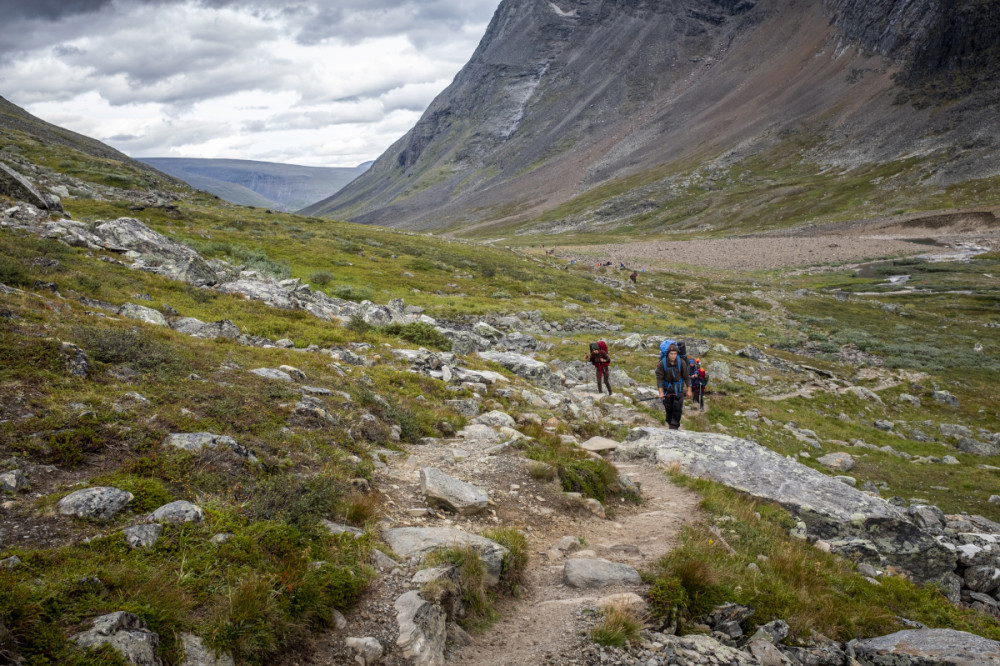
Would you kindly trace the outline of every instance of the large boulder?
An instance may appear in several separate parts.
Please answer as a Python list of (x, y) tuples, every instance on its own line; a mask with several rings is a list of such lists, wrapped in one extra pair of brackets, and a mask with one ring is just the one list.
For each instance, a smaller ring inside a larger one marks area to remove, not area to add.
[(615, 585), (640, 585), (642, 581), (640, 575), (633, 567), (623, 564), (600, 559), (591, 559), (582, 558), (569, 560), (564, 564), (563, 580), (567, 586), (578, 588), (597, 588)]
[(161, 326), (167, 326), (168, 324), (163, 314), (155, 309), (131, 303), (124, 303), (118, 311), (121, 316), (151, 324)]
[(195, 250), (154, 231), (135, 218), (121, 218), (99, 225), (94, 231), (95, 235), (100, 238), (106, 248), (117, 251), (135, 252), (138, 257), (134, 267), (199, 286), (214, 285), (218, 280), (216, 273)]
[(871, 542), (886, 562), (909, 572), (918, 581), (936, 580), (955, 569), (956, 554), (916, 524), (900, 509), (878, 497), (873, 497), (774, 452), (754, 442), (726, 435), (643, 427), (633, 430), (617, 454), (624, 457), (649, 456), (664, 464), (679, 463), (684, 471), (690, 475), (710, 479), (765, 500), (777, 502), (788, 509), (802, 521), (808, 534), (827, 541), (857, 539)]
[(274, 282), (249, 279), (240, 279), (217, 286), (217, 291), (229, 294), (239, 294), (250, 300), (260, 301), (272, 307), (288, 310), (296, 309), (297, 305), (293, 299), (290, 292)]
[(935, 629), (925, 628), (900, 631), (889, 635), (851, 642), (848, 647), (853, 649), (856, 659), (866, 666), (1000, 666), (1000, 643), (970, 633), (949, 629)]
[(482, 490), (433, 468), (422, 468), (420, 472), (420, 478), (421, 490), (424, 494), (429, 505), (453, 511), (461, 515), (472, 515), (482, 512), (488, 506), (489, 498)]
[(527, 356), (509, 352), (479, 352), (478, 355), (485, 360), (495, 362), (513, 373), (530, 381), (535, 384), (556, 392), (561, 389), (561, 380), (555, 375), (547, 364)]
[(160, 523), (164, 522), (176, 524), (194, 522), (196, 523), (204, 521), (204, 511), (198, 506), (190, 502), (183, 500), (178, 500), (161, 506), (152, 512), (149, 517), (150, 521)]
[(414, 590), (404, 594), (395, 601), (399, 634), (397, 642), (405, 659), (416, 666), (445, 666), (444, 652), (447, 636), (446, 615), (441, 607), (422, 598), (419, 591)]
[(181, 633), (180, 638), (185, 652), (179, 666), (235, 666), (234, 659), (227, 653), (219, 653), (205, 646), (203, 641), (199, 636), (188, 633)]
[(58, 502), (57, 507), (60, 514), (100, 521), (106, 521), (111, 519), (127, 506), (135, 498), (131, 493), (117, 488), (109, 487), (93, 487), (76, 491), (64, 497)]
[(206, 432), (197, 432), (193, 433), (174, 433), (167, 436), (162, 442), (163, 446), (176, 448), (198, 454), (203, 448), (218, 449), (228, 449), (232, 451), (238, 456), (254, 462), (257, 460), (253, 453), (246, 447), (240, 444), (233, 437)]
[(38, 190), (25, 178), (5, 164), (0, 161), (0, 195), (8, 196), (16, 200), (23, 201), (41, 209), (48, 209), (49, 205), (42, 193)]
[(149, 630), (145, 622), (135, 614), (124, 611), (118, 611), (94, 619), (92, 629), (73, 636), (72, 640), (83, 648), (98, 648), (104, 645), (108, 645), (121, 655), (128, 663), (138, 666), (161, 666), (162, 662), (158, 654), (159, 635)]
[(457, 529), (444, 527), (402, 527), (383, 530), (383, 538), (392, 551), (404, 558), (421, 560), (430, 553), (436, 550), (454, 547), (471, 547), (477, 551), (486, 568), (487, 582), (491, 585), (497, 584), (502, 570), (503, 559), (509, 552), (507, 548), (487, 538)]
[(209, 339), (224, 338), (235, 339), (240, 336), (240, 331), (231, 320), (220, 320), (209, 324), (192, 317), (185, 317), (173, 322), (170, 326), (177, 331), (195, 337)]

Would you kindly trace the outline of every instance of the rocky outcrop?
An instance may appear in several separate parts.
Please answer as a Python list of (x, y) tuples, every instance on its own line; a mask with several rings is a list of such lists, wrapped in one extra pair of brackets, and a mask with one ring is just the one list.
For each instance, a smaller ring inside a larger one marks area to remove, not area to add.
[(104, 248), (129, 254), (136, 262), (135, 267), (189, 283), (196, 286), (214, 285), (218, 280), (218, 276), (199, 254), (189, 247), (154, 231), (135, 218), (120, 218), (113, 221), (103, 223), (95, 228), (94, 233), (101, 241)]
[(23, 176), (2, 162), (0, 162), (0, 194), (14, 199), (28, 203), (38, 208), (56, 211), (61, 210), (58, 197), (51, 195), (45, 195), (38, 190)]
[(138, 666), (161, 666), (162, 662), (158, 654), (159, 636), (150, 630), (144, 621), (133, 613), (121, 611), (95, 618), (91, 630), (73, 636), (73, 641), (85, 648), (95, 648), (108, 645), (117, 652), (129, 663)]
[(447, 636), (446, 627), (446, 616), (441, 607), (423, 599), (418, 591), (414, 590), (406, 593), (397, 599), (395, 603), (399, 633), (397, 644), (407, 662), (416, 666), (445, 666), (444, 649)]
[(402, 527), (383, 530), (383, 537), (390, 548), (401, 557), (420, 560), (434, 550), (452, 547), (472, 547), (477, 551), (486, 568), (487, 581), (494, 586), (499, 580), (502, 569), (503, 559), (509, 551), (505, 547), (489, 539), (454, 528), (440, 527)]
[(541, 387), (554, 391), (559, 390), (562, 385), (557, 375), (554, 374), (547, 364), (527, 356), (508, 352), (479, 352), (478, 356), (485, 360), (494, 362), (509, 370), (516, 375), (524, 378)]
[[(686, 473), (716, 481), (754, 496), (779, 503), (798, 517), (806, 534), (844, 547), (851, 546), (853, 552), (874, 554), (876, 566), (886, 562), (907, 571), (919, 581), (935, 581), (954, 571), (956, 564), (955, 552), (915, 524), (898, 507), (847, 486), (839, 481), (786, 458), (754, 442), (725, 435), (647, 428), (637, 428), (631, 432), (626, 442), (618, 451), (619, 456), (649, 456), (664, 464), (679, 463)], [(857, 549), (858, 541), (864, 542), (865, 549)]]
[(205, 432), (197, 432), (195, 433), (175, 433), (167, 436), (162, 442), (163, 446), (177, 448), (196, 453), (200, 452), (204, 448), (215, 449), (219, 448), (232, 450), (238, 456), (254, 462), (256, 458), (250, 450), (239, 443), (232, 437)]
[(134, 498), (133, 494), (113, 487), (94, 487), (76, 491), (63, 498), (58, 502), (57, 507), (59, 514), (100, 521), (106, 521), (111, 519), (126, 507)]
[(875, 666), (889, 665), (898, 666), (1000, 666), (1000, 643), (970, 633), (948, 629), (925, 629), (907, 630), (876, 638), (853, 641), (847, 647), (861, 664)]

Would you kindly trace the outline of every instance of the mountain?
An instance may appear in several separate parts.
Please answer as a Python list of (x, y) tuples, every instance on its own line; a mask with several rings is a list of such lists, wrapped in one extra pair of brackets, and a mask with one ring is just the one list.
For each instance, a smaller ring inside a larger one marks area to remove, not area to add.
[(245, 205), (282, 210), (293, 210), (301, 208), (331, 195), (365, 172), (372, 163), (364, 163), (354, 168), (312, 167), (256, 161), (229, 159), (161, 158), (150, 157), (139, 160), (198, 189), (210, 192), (229, 202)]
[[(333, 196), (302, 211), (372, 224), (473, 234), (616, 230), (625, 233), (756, 228), (997, 201), (973, 183), (1000, 175), (998, 93), (1000, 54), (1000, 4), (976, 1), (828, 0), (503, 0), (473, 57), (412, 129), (378, 159), (370, 171)], [(971, 190), (950, 197), (957, 185)]]

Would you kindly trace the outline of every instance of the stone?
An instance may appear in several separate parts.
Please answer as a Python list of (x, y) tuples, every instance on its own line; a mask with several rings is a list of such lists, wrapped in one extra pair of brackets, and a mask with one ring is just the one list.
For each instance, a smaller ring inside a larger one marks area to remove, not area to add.
[(326, 519), (321, 519), (320, 523), (331, 535), (350, 534), (354, 539), (360, 538), (364, 535), (364, 531), (360, 529), (350, 526), (333, 522)]
[(28, 477), (24, 471), (19, 469), (17, 469), (0, 474), (0, 491), (15, 493), (27, 491), (30, 487), (30, 483)]
[(763, 666), (792, 666), (793, 662), (786, 656), (771, 642), (765, 639), (755, 638), (748, 644), (747, 649), (756, 659)]
[(49, 210), (49, 203), (40, 191), (19, 173), (0, 161), (0, 195), (4, 195), (18, 201), (26, 202), (37, 208), (45, 210)]
[(195, 250), (154, 231), (135, 218), (119, 218), (95, 227), (94, 233), (101, 241), (105, 248), (115, 251), (132, 251), (141, 255), (134, 267), (145, 271), (152, 272), (189, 283), (195, 286), (209, 286), (217, 283), (218, 277), (215, 272)]
[(899, 397), (899, 401), (907, 403), (914, 407), (921, 407), (921, 401), (916, 397), (906, 393), (902, 393)]
[(590, 452), (599, 453), (607, 452), (617, 450), (619, 443), (609, 439), (598, 436), (595, 436), (578, 445), (580, 448)]
[(448, 564), (420, 570), (413, 575), (411, 582), (416, 585), (424, 585), (439, 580), (453, 580), (457, 575), (456, 569), (453, 565)]
[(384, 648), (380, 642), (374, 637), (346, 637), (345, 642), (346, 646), (355, 651), (355, 661), (361, 666), (369, 666), (378, 663), (382, 656)]
[(840, 452), (833, 452), (817, 459), (817, 462), (834, 471), (841, 472), (848, 472), (854, 467), (855, 462), (852, 456), (846, 453)]
[(135, 497), (130, 493), (113, 487), (94, 487), (76, 491), (64, 497), (58, 502), (57, 507), (60, 514), (101, 521), (108, 521), (125, 508)]
[(558, 376), (554, 374), (547, 364), (527, 356), (510, 352), (476, 352), (482, 359), (496, 363), (513, 373), (528, 380), (537, 385), (552, 391), (561, 390), (562, 384)]
[(107, 644), (117, 652), (129, 663), (138, 666), (161, 666), (162, 662), (158, 655), (159, 635), (149, 630), (145, 622), (135, 614), (123, 610), (94, 618), (91, 630), (74, 635), (71, 639), (83, 648), (97, 648)]
[(1000, 588), (1000, 569), (992, 565), (979, 565), (966, 568), (963, 575), (965, 586), (969, 589), (977, 592), (990, 593)]
[(419, 666), (445, 666), (444, 652), (447, 638), (446, 614), (440, 607), (422, 598), (419, 591), (413, 590), (399, 597), (394, 604), (396, 610), (399, 629), (398, 646), (409, 663)]
[(647, 608), (647, 602), (643, 597), (635, 593), (629, 592), (609, 595), (598, 599), (595, 605), (597, 609), (619, 608), (623, 608), (632, 612), (639, 616), (645, 615)]
[(144, 524), (127, 527), (123, 530), (124, 538), (131, 549), (145, 549), (153, 547), (162, 534), (163, 529), (160, 524)]
[(978, 456), (994, 456), (1000, 454), (1000, 445), (992, 443), (987, 443), (968, 437), (960, 437), (956, 443), (956, 448), (965, 453)]
[(624, 564), (616, 563), (601, 559), (589, 559), (581, 558), (568, 560), (564, 566), (563, 581), (567, 586), (584, 589), (604, 587), (614, 585), (640, 585), (642, 581), (638, 573), (634, 568)]
[(577, 537), (569, 536), (564, 536), (559, 540), (555, 546), (555, 549), (567, 554), (575, 552), (581, 549), (581, 545), (579, 540)]
[(307, 377), (305, 373), (301, 370), (292, 366), (286, 365), (279, 366), (279, 370), (286, 373), (290, 376), (296, 381), (302, 382), (303, 381), (307, 381)]
[(956, 424), (939, 424), (939, 432), (943, 435), (953, 437), (973, 437), (973, 432), (968, 427)]
[(916, 504), (910, 506), (907, 510), (909, 514), (917, 524), (925, 529), (932, 530), (942, 530), (945, 526), (945, 520), (943, 512), (937, 506), (929, 505)]
[(458, 437), (478, 443), (499, 441), (500, 436), (493, 428), (480, 424), (474, 424), (467, 426), (457, 433)]
[(753, 442), (723, 434), (641, 427), (633, 430), (616, 454), (622, 458), (651, 457), (663, 465), (678, 464), (685, 473), (719, 482), (757, 498), (777, 502), (792, 512), (803, 524), (809, 536), (828, 541), (840, 539), (861, 539), (877, 544), (879, 553), (889, 563), (909, 573), (918, 581), (934, 581), (955, 569), (955, 553), (911, 521), (904, 511), (879, 498), (864, 493)]
[(948, 391), (933, 391), (932, 398), (936, 401), (940, 403), (955, 407), (959, 407), (959, 402), (957, 398)]
[(851, 641), (848, 646), (855, 654), (856, 658), (864, 664), (891, 664), (898, 666), (1000, 666), (1000, 643), (970, 633), (949, 629), (936, 629), (924, 628), (905, 630), (875, 638)]
[(507, 548), (487, 538), (454, 528), (444, 527), (403, 527), (385, 529), (382, 533), (384, 540), (392, 551), (403, 558), (421, 560), (428, 554), (436, 550), (452, 547), (472, 547), (477, 551), (486, 568), (486, 577), (488, 585), (496, 585), (499, 581), (504, 559), (508, 552)]
[(204, 519), (204, 511), (198, 506), (188, 501), (182, 500), (178, 500), (164, 505), (158, 508), (151, 513), (149, 517), (150, 521), (159, 522), (166, 522), (174, 524), (189, 523), (201, 523)]
[(184, 652), (180, 666), (236, 666), (233, 657), (227, 653), (220, 654), (205, 645), (201, 637), (190, 633), (181, 633), (180, 637)]
[(421, 468), (420, 473), (420, 479), (421, 491), (425, 496), (427, 503), (431, 506), (448, 510), (463, 515), (473, 515), (485, 510), (489, 502), (489, 498), (486, 493), (472, 485), (447, 475), (434, 468)]
[(258, 368), (250, 371), (252, 373), (263, 378), (287, 382), (294, 382), (293, 377), (288, 373), (282, 370), (266, 368)]
[(85, 377), (89, 374), (90, 365), (88, 356), (81, 348), (74, 344), (67, 342), (61, 342), (61, 352), (63, 359), (63, 364), (65, 369), (68, 373), (78, 377)]
[(782, 642), (789, 634), (790, 628), (786, 621), (779, 619), (767, 623), (758, 628), (751, 638), (751, 641), (764, 640), (776, 645)]
[(11, 570), (16, 568), (20, 566), (23, 562), (16, 555), (0, 560), (0, 569), (6, 569)]
[(240, 331), (233, 322), (227, 319), (206, 323), (192, 317), (185, 317), (172, 322), (170, 327), (181, 333), (194, 337), (206, 339), (213, 339), (220, 338), (235, 339), (240, 336)]
[(132, 319), (159, 326), (169, 326), (166, 318), (157, 310), (131, 303), (125, 303), (118, 311), (119, 315)]
[(446, 400), (445, 403), (451, 410), (465, 417), (473, 417), (479, 414), (479, 403), (476, 399), (470, 398), (471, 399), (453, 400)]
[(161, 445), (185, 450), (198, 454), (203, 448), (218, 449), (229, 449), (238, 456), (253, 462), (257, 461), (255, 455), (247, 448), (239, 443), (232, 437), (206, 432), (197, 432), (193, 433), (175, 433), (168, 435), (163, 441)]
[(472, 420), (472, 423), (484, 425), (494, 428), (508, 427), (513, 429), (516, 425), (516, 421), (510, 416), (504, 412), (494, 410), (478, 416)]
[(373, 549), (371, 555), (371, 563), (377, 570), (383, 572), (392, 570), (398, 567), (400, 564), (378, 549)]

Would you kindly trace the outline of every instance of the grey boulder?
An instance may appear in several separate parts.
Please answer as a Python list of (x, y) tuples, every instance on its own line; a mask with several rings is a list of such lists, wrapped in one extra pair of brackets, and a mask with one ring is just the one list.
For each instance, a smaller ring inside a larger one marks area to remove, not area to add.
[(162, 662), (158, 655), (159, 635), (149, 630), (145, 622), (135, 614), (124, 611), (118, 611), (94, 619), (92, 629), (73, 636), (72, 640), (83, 648), (98, 648), (104, 645), (108, 645), (124, 657), (126, 661), (137, 666), (161, 666)]
[(120, 218), (98, 226), (93, 232), (109, 250), (134, 252), (140, 255), (134, 267), (199, 286), (214, 285), (218, 279), (215, 272), (195, 250), (154, 231), (135, 218)]
[(597, 588), (615, 585), (639, 585), (643, 582), (638, 572), (631, 566), (599, 559), (587, 559), (581, 558), (568, 560), (564, 566), (563, 580), (567, 586), (578, 588)]
[(231, 320), (220, 320), (209, 324), (192, 317), (186, 317), (174, 321), (171, 326), (174, 330), (193, 337), (208, 339), (224, 338), (235, 339), (240, 336), (240, 331)]
[(188, 633), (183, 633), (179, 635), (185, 652), (179, 666), (235, 666), (234, 659), (227, 653), (219, 654), (204, 645), (203, 641), (199, 636)]
[(204, 448), (216, 449), (220, 448), (232, 450), (238, 456), (252, 461), (256, 461), (254, 454), (246, 447), (240, 444), (232, 437), (206, 432), (198, 432), (194, 433), (174, 433), (167, 436), (162, 443), (165, 446), (181, 449), (194, 453), (198, 453)]
[(128, 505), (135, 497), (130, 493), (113, 487), (94, 487), (76, 491), (64, 497), (58, 502), (57, 507), (60, 514), (101, 521), (106, 521), (111, 519)]
[(517, 375), (535, 384), (553, 391), (561, 390), (561, 382), (558, 376), (554, 374), (547, 364), (527, 356), (509, 352), (479, 352), (478, 354), (482, 359), (496, 363)]
[(202, 522), (204, 519), (204, 511), (198, 506), (190, 502), (183, 500), (178, 500), (159, 507), (150, 514), (149, 519), (156, 522), (166, 522), (176, 524), (194, 522)]
[(122, 316), (158, 326), (168, 326), (166, 318), (157, 310), (132, 303), (126, 303), (119, 308), (118, 313)]
[(901, 631), (885, 636), (851, 642), (848, 647), (852, 648), (858, 661), (867, 666), (993, 666), (1000, 665), (1000, 643), (970, 633), (948, 629), (932, 629), (926, 628)]
[(404, 558), (421, 560), (432, 551), (453, 547), (471, 547), (477, 551), (486, 568), (487, 583), (491, 585), (497, 584), (503, 567), (503, 561), (509, 551), (506, 547), (490, 539), (454, 528), (442, 527), (403, 527), (383, 529), (383, 538), (392, 551)]
[(424, 494), (429, 505), (456, 512), (460, 515), (473, 515), (482, 511), (488, 506), (489, 498), (484, 492), (472, 485), (447, 475), (434, 468), (421, 468), (420, 473), (421, 490)]
[(157, 524), (141, 524), (126, 528), (123, 532), (126, 542), (132, 549), (147, 548), (151, 548), (156, 542), (162, 534), (163, 529), (161, 525)]
[(397, 599), (394, 605), (396, 610), (399, 633), (397, 644), (408, 662), (417, 666), (445, 666), (444, 651), (447, 637), (446, 616), (444, 611), (437, 605), (423, 599), (418, 591), (414, 590), (406, 593)]

